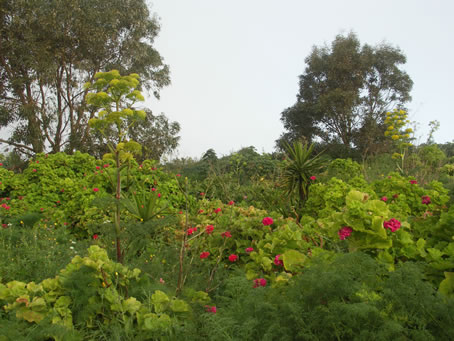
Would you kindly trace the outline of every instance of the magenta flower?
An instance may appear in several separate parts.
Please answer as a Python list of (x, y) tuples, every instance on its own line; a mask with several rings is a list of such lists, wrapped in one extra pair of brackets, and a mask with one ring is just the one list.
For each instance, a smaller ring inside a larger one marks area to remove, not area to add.
[(279, 254), (275, 256), (274, 260), (274, 264), (278, 266), (283, 266), (283, 261), (279, 258), (281, 258), (281, 255)]
[(229, 259), (230, 262), (234, 262), (238, 260), (238, 256), (234, 254), (231, 254), (228, 259)]
[(340, 240), (344, 240), (348, 237), (350, 236), (353, 231), (353, 229), (352, 228), (348, 226), (343, 226), (338, 232), (338, 233)]
[(259, 278), (254, 280), (254, 288), (256, 288), (260, 286), (265, 287), (267, 283), (266, 279), (262, 278)]
[(255, 250), (251, 247), (249, 247), (244, 250), (248, 253), (249, 253), (254, 251)]
[(99, 188), (95, 188), (97, 187), (93, 188), (94, 193), (95, 192), (98, 192), (99, 190)]
[(200, 259), (204, 259), (208, 257), (210, 254), (209, 252), (202, 252), (200, 255)]
[(231, 231), (226, 231), (222, 233), (221, 236), (225, 238), (231, 238), (232, 236), (230, 232)]
[(384, 222), (383, 224), (385, 229), (388, 229), (392, 231), (390, 232), (394, 232), (401, 228), (401, 222), (396, 219), (393, 218), (389, 220)]
[(310, 180), (315, 181), (316, 180), (316, 176), (312, 176), (311, 175)]
[(209, 312), (215, 314), (217, 311), (216, 306), (210, 306), (206, 305), (205, 308), (206, 308), (206, 312)]
[(234, 206), (234, 201), (229, 201), (228, 205), (232, 206), (233, 204)]
[(264, 219), (263, 217), (262, 223), (264, 226), (268, 226), (272, 224), (273, 224), (274, 221), (273, 220), (271, 217), (265, 217)]
[(216, 208), (214, 211), (216, 214), (220, 212), (221, 212), (221, 208)]
[(431, 203), (431, 199), (430, 197), (426, 195), (427, 196), (422, 196), (422, 204), (429, 205)]
[(419, 183), (415, 180), (410, 180), (410, 182), (409, 180), (410, 184), (415, 184)]
[(193, 227), (195, 228), (189, 228), (187, 231), (187, 235), (191, 235), (195, 232), (197, 231), (197, 227)]
[(98, 234), (94, 234), (93, 237), (94, 240), (97, 240), (98, 238)]
[(211, 234), (212, 233), (214, 229), (213, 225), (207, 225), (206, 228), (206, 232), (207, 234)]
[(385, 196), (384, 196), (379, 200), (385, 201), (383, 202), (387, 202), (388, 198)]

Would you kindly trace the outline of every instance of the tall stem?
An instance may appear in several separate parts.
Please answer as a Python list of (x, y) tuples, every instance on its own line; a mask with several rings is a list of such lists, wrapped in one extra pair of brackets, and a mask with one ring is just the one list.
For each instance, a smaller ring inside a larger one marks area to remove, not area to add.
[(117, 260), (119, 263), (123, 263), (121, 248), (120, 235), (121, 230), (120, 225), (120, 205), (121, 185), (120, 162), (119, 152), (118, 149), (115, 153), (116, 165), (116, 194), (115, 196), (117, 200), (116, 204), (115, 221), (116, 244)]

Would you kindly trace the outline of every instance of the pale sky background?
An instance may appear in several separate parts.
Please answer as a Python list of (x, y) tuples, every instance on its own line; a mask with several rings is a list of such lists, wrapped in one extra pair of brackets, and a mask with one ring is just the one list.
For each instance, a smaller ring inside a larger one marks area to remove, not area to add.
[(416, 133), (422, 143), (427, 139), (428, 123), (437, 119), (442, 125), (434, 136), (437, 143), (454, 141), (453, 123), (454, 71), (454, 1), (428, 0), (327, 0), (323, 1), (289, 0), (150, 0), (150, 10), (160, 18), (161, 31), (154, 45), (170, 67), (172, 84), (161, 91), (161, 100), (151, 99), (146, 104), (156, 113), (164, 113), (168, 118), (181, 124), (181, 141), (176, 156), (200, 158), (207, 149), (213, 148), (220, 157), (244, 147), (255, 146), (259, 152), (273, 152), (275, 141), (284, 130), (279, 116), (282, 111), (295, 103), (298, 89), (298, 76), (304, 72), (306, 58), (314, 45), (330, 44), (337, 34), (355, 31), (362, 44), (374, 45), (383, 42), (399, 47), (407, 57), (407, 63), (402, 67), (413, 79), (412, 102), (408, 105), (410, 119), (419, 123)]

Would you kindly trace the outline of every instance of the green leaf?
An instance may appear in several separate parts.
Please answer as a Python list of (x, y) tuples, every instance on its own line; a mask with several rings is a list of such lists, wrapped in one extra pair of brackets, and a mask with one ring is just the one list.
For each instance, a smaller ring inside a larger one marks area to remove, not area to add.
[(286, 250), (282, 255), (282, 259), (284, 264), (284, 268), (288, 271), (292, 271), (290, 272), (296, 271), (302, 268), (307, 260), (307, 256), (300, 252), (295, 250)]
[(452, 298), (454, 297), (454, 272), (444, 272), (445, 278), (440, 284), (439, 289), (440, 292), (445, 295)]
[(189, 310), (189, 305), (184, 301), (179, 299), (175, 299), (171, 301), (170, 306), (171, 310), (175, 312), (188, 312)]

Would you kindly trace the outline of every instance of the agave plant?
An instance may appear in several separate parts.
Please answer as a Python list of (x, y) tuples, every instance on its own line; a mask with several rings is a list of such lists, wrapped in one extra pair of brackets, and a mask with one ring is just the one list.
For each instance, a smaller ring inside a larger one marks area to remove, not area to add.
[(286, 151), (287, 159), (283, 166), (281, 177), (281, 182), (288, 196), (290, 197), (294, 194), (296, 194), (298, 211), (300, 210), (308, 197), (308, 192), (312, 177), (320, 172), (326, 166), (326, 161), (321, 158), (321, 153), (313, 156), (314, 145), (312, 144), (309, 146), (300, 142), (294, 142), (292, 147), (286, 142), (284, 146)]

